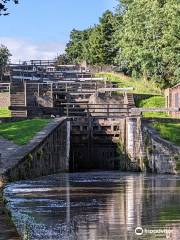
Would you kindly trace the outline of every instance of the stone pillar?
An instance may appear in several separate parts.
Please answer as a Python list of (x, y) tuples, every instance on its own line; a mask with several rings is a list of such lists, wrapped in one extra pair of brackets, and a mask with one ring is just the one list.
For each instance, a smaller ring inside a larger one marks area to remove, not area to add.
[(124, 94), (124, 102), (125, 106), (127, 104), (129, 104), (127, 93), (126, 91)]
[(67, 127), (66, 142), (66, 170), (69, 171), (69, 165), (70, 151), (70, 141), (71, 127), (71, 122), (69, 121), (67, 121)]
[(132, 163), (133, 161), (137, 167), (138, 168), (142, 170), (143, 170), (144, 166), (143, 161), (144, 154), (143, 147), (143, 141), (141, 125), (141, 118), (139, 117), (133, 118), (131, 117), (126, 119), (126, 151)]
[(127, 153), (133, 162), (134, 161), (135, 161), (136, 154), (134, 153), (136, 153), (135, 148), (135, 142), (136, 136), (135, 132), (137, 128), (137, 119), (135, 118), (127, 118), (126, 123), (126, 149)]

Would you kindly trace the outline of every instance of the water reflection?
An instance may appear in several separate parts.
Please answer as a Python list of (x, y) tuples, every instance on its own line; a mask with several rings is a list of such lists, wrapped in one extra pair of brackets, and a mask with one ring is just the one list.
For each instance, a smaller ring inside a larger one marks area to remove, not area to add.
[[(8, 185), (5, 190), (5, 194), (8, 200), (8, 208), (11, 209), (13, 219), (24, 239), (29, 239), (36, 240), (40, 239), (85, 240), (110, 240), (161, 239), (180, 240), (180, 177), (172, 176), (158, 176), (138, 174), (127, 174), (116, 172), (98, 172), (96, 173), (86, 173), (60, 174), (42, 178), (35, 181), (26, 181)], [(135, 227), (142, 227), (144, 231), (143, 235), (139, 236), (135, 234)]]

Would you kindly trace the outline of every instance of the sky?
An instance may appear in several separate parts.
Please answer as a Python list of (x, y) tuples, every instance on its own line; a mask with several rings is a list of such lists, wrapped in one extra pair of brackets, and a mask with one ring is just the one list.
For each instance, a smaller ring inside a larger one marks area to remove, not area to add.
[(97, 23), (102, 13), (108, 9), (113, 10), (117, 4), (117, 0), (44, 0), (19, 0), (20, 4), (16, 5), (10, 2), (8, 5), (10, 16), (0, 16), (0, 43), (8, 47), (12, 55), (11, 60), (13, 62), (34, 59), (51, 59), (64, 52), (65, 46), (69, 39), (70, 31), (74, 28), (80, 30), (82, 30)]

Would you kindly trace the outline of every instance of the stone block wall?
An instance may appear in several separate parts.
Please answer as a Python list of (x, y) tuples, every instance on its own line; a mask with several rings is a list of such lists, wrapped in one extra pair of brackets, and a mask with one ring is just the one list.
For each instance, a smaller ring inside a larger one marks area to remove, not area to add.
[(47, 127), (40, 132), (38, 134), (30, 143), (22, 148), (12, 160), (14, 164), (7, 169), (1, 175), (8, 180), (6, 181), (14, 181), (27, 179), (31, 179), (37, 177), (48, 175), (56, 173), (68, 171), (69, 169), (69, 163), (70, 141), (70, 124), (64, 117), (58, 120), (54, 120), (54, 122), (49, 124)]
[(0, 94), (0, 108), (8, 108), (10, 105), (10, 96), (9, 92), (3, 92), (1, 93)]
[(126, 153), (128, 157), (130, 166), (128, 169), (129, 170), (143, 171), (144, 169), (143, 159), (144, 155), (143, 146), (143, 140), (142, 131), (141, 118), (139, 117), (130, 117), (126, 118), (126, 127), (124, 128), (125, 134), (125, 143)]
[(166, 140), (162, 139), (156, 131), (156, 130), (146, 125), (144, 125), (142, 129), (143, 138), (144, 150), (144, 163), (147, 170), (151, 172), (163, 174), (167, 173), (168, 174), (179, 174), (180, 172), (180, 147), (177, 146)]
[[(123, 129), (121, 133), (123, 138), (125, 142), (121, 141), (122, 146), (125, 146), (126, 155), (128, 156), (126, 164), (132, 166), (126, 169), (133, 170), (132, 165), (137, 170), (146, 171), (154, 173), (165, 174), (180, 174), (180, 148), (172, 143), (161, 138), (156, 130), (152, 128), (146, 123), (142, 122), (141, 117), (135, 118), (126, 118), (126, 128), (124, 128), (125, 133), (123, 133)], [(126, 134), (126, 139), (123, 135)], [(129, 163), (128, 161), (129, 158)]]

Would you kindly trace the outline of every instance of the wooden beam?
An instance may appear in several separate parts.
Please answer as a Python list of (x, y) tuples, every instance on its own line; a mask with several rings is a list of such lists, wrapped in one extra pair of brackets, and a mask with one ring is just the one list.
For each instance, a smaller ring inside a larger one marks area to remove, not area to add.
[(115, 92), (119, 91), (124, 92), (131, 91), (135, 88), (130, 87), (128, 88), (101, 88), (97, 89), (97, 92)]
[(131, 108), (131, 112), (134, 112), (132, 113), (137, 112), (142, 112), (140, 113), (147, 112), (179, 112), (180, 110), (179, 108)]

